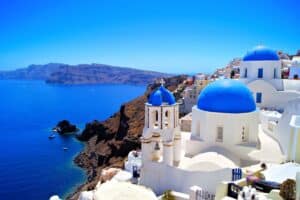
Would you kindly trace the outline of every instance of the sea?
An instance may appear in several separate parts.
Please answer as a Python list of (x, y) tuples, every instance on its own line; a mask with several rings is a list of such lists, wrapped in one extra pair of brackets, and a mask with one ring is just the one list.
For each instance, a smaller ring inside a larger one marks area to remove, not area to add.
[[(63, 136), (57, 135), (53, 140), (47, 137), (52, 134), (51, 129), (61, 120), (66, 119), (75, 124), (82, 130), (87, 122), (95, 120), (104, 120), (109, 117), (118, 110), (122, 104), (129, 101), (142, 94), (145, 90), (146, 86), (100, 84), (101, 85), (81, 85), (77, 86), (47, 84), (43, 81), (5, 80), (0, 80), (0, 199), (15, 200), (15, 199), (38, 200), (46, 200), (53, 195), (58, 195), (64, 198), (73, 191), (86, 180), (86, 175), (84, 171), (73, 163), (73, 159), (84, 147), (84, 143), (77, 141), (74, 135), (67, 135)], [(69, 150), (62, 150), (65, 146)]]

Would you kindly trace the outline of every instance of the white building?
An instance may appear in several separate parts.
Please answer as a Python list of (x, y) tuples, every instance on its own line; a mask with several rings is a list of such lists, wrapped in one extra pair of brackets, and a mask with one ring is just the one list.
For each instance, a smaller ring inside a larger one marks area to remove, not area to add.
[(180, 127), (178, 106), (173, 95), (163, 85), (151, 94), (149, 100), (145, 105), (145, 125), (141, 139), (142, 147), (141, 184), (151, 188), (158, 194), (170, 189), (188, 194), (191, 187), (198, 186), (214, 195), (217, 185), (223, 181), (232, 181), (232, 169), (249, 166), (260, 162), (279, 163), (286, 161), (293, 161), (300, 162), (300, 83), (296, 80), (281, 79), (281, 62), (276, 52), (265, 48), (259, 47), (247, 54), (241, 63), (241, 80), (226, 79), (218, 80), (207, 85), (201, 92), (196, 103), (193, 107), (191, 115), (192, 120), (191, 127), (191, 132), (181, 132)]
[(175, 101), (173, 94), (169, 91), (162, 85), (161, 87), (151, 94), (149, 101), (145, 106), (145, 124), (142, 137), (141, 139), (142, 143), (142, 159), (144, 162), (150, 160), (155, 161), (159, 161), (163, 157), (163, 162), (166, 164), (171, 165), (175, 162), (179, 162), (180, 156), (180, 137), (179, 114), (179, 105)]
[(183, 110), (182, 108), (183, 113), (189, 113), (192, 111), (192, 107), (197, 103), (198, 96), (201, 91), (202, 90), (203, 90), (210, 81), (206, 75), (204, 74), (197, 74), (194, 79), (193, 84), (185, 88), (184, 92), (183, 93)]
[(218, 151), (224, 153), (239, 165), (245, 165), (242, 163), (251, 160), (247, 155), (253, 150), (256, 149), (258, 138), (258, 112), (250, 90), (242, 83), (235, 80), (225, 79), (217, 81), (208, 85), (200, 94), (197, 105), (193, 107), (192, 116), (192, 136), (188, 143), (186, 151), (187, 155), (194, 155), (198, 153), (219, 149)]
[(268, 49), (264, 47), (258, 47), (251, 51), (247, 53), (244, 57), (241, 63), (240, 70), (240, 81), (245, 82), (253, 93), (257, 106), (261, 108), (269, 108), (281, 110), (286, 106), (289, 101), (298, 97), (299, 96), (300, 86), (299, 82), (297, 80), (281, 79), (281, 70), (282, 64), (278, 55), (275, 51)]
[(277, 140), (287, 160), (295, 160), (300, 163), (300, 139), (297, 133), (298, 129), (295, 120), (291, 122), (292, 118), (295, 119), (300, 115), (300, 80), (282, 79), (281, 76), (281, 62), (276, 52), (264, 47), (258, 47), (246, 54), (241, 64), (241, 81), (247, 84), (247, 85), (253, 93), (257, 106), (265, 110), (260, 113), (260, 118), (263, 130)]

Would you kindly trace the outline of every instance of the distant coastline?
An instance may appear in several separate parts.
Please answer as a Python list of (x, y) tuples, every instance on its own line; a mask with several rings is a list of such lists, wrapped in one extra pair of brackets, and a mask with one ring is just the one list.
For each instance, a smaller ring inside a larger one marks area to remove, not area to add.
[(103, 64), (90, 64), (70, 65), (58, 63), (50, 63), (43, 65), (31, 65), (26, 68), (23, 68), (10, 71), (0, 71), (0, 79), (33, 80), (43, 80), (49, 84), (65, 84), (69, 85), (86, 84), (121, 84), (142, 85), (146, 85), (153, 82), (155, 79), (165, 77), (170, 77), (170, 74), (151, 71), (145, 70), (141, 70), (132, 68), (124, 67), (120, 67)]

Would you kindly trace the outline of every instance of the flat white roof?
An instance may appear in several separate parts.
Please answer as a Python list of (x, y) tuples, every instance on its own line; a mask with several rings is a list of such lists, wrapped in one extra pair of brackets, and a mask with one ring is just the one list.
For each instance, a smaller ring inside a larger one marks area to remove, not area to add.
[(296, 179), (296, 174), (299, 173), (300, 173), (300, 164), (294, 163), (286, 163), (284, 164), (272, 165), (266, 170), (262, 172), (268, 181), (274, 181), (280, 183), (281, 183), (287, 179)]
[(102, 184), (96, 189), (94, 197), (95, 200), (117, 200), (115, 199), (122, 200), (128, 200), (126, 199), (135, 200), (157, 200), (157, 198), (155, 194), (149, 189), (145, 187), (139, 185), (135, 185), (128, 182), (109, 181)]
[(183, 158), (180, 164), (179, 168), (181, 168), (190, 171), (212, 171), (219, 170), (225, 168), (234, 168), (238, 167), (235, 163), (226, 157), (221, 154), (212, 151), (212, 152), (201, 153), (191, 158)]
[(282, 114), (281, 114), (277, 111), (264, 110), (260, 110), (261, 113), (266, 116), (274, 118), (281, 118)]

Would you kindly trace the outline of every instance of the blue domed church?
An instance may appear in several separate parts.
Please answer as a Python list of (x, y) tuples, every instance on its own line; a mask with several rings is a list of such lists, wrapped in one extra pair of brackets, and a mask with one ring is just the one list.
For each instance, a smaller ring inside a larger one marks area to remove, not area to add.
[(179, 105), (180, 104), (176, 103), (174, 95), (166, 88), (164, 87), (163, 80), (161, 86), (156, 89), (149, 97), (148, 101), (145, 105), (145, 124), (141, 141), (142, 143), (142, 150), (143, 158), (144, 162), (151, 161), (161, 161), (166, 164), (172, 166), (180, 161), (181, 153), (180, 155), (181, 145), (180, 129), (179, 120)]
[(198, 103), (192, 108), (192, 129), (190, 133), (184, 133), (180, 131), (178, 106), (172, 93), (162, 85), (155, 90), (149, 97), (148, 101), (145, 105), (145, 125), (141, 139), (142, 145), (142, 154), (141, 183), (151, 188), (158, 194), (170, 189), (182, 192), (188, 192), (189, 188), (195, 185), (203, 187), (209, 191), (214, 193), (216, 185), (222, 181), (231, 181), (231, 169), (254, 162), (249, 153), (257, 149), (258, 133), (258, 111), (252, 93), (245, 84), (239, 81), (235, 80), (224, 79), (213, 82), (204, 88), (198, 98)]
[[(216, 80), (208, 84), (199, 94), (197, 103), (192, 108), (189, 120), (191, 124), (191, 131), (180, 131), (179, 105), (170, 91), (162, 85), (153, 91), (145, 105), (145, 123), (141, 139), (142, 153), (141, 176), (140, 183), (154, 190), (156, 194), (161, 194), (167, 190), (172, 190), (196, 196), (194, 185), (214, 194), (219, 183), (231, 181), (233, 169), (246, 167), (263, 162), (279, 163), (287, 159), (300, 160), (300, 97), (300, 84), (292, 80), (281, 80), (281, 62), (276, 51), (263, 47), (256, 47), (244, 56), (241, 63), (239, 80), (227, 79)], [(283, 108), (285, 110), (282, 114), (276, 111)]]
[(197, 105), (192, 108), (192, 132), (191, 143), (197, 143), (197, 145), (187, 145), (186, 152), (190, 155), (195, 155), (199, 153), (207, 151), (209, 149), (221, 149), (231, 154), (235, 162), (239, 164), (244, 160), (251, 159), (246, 155), (256, 147), (258, 136), (258, 111), (256, 107), (255, 101), (251, 92), (245, 84), (237, 80), (223, 79), (210, 83), (199, 95)]

